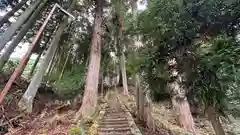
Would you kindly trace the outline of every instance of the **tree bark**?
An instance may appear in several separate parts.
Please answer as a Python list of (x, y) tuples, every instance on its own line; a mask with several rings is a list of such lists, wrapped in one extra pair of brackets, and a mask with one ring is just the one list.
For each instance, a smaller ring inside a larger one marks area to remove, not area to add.
[[(139, 108), (141, 107), (139, 106), (144, 107), (144, 105), (141, 105), (139, 104), (144, 102), (140, 102), (140, 99), (143, 99), (139, 97), (144, 95), (140, 94), (140, 80), (139, 76), (135, 70), (134, 71), (133, 76), (135, 79), (133, 80), (135, 80), (136, 96), (137, 113), (138, 118), (141, 120), (140, 111), (141, 113), (143, 109), (144, 112), (144, 109), (143, 108)], [(139, 0), (131, 0), (132, 14), (133, 20), (136, 21), (137, 19), (137, 1)], [(136, 36), (135, 38), (134, 36), (133, 41), (134, 47), (136, 43), (135, 44), (136, 40)], [(134, 56), (134, 58), (138, 57), (136, 56), (136, 52), (134, 51), (133, 50)], [(135, 27), (135, 22), (134, 25)], [(135, 50), (135, 47), (134, 48)], [(134, 64), (135, 66), (135, 63)]]
[[(66, 17), (63, 22), (60, 25), (52, 42), (47, 51), (46, 55), (43, 60), (44, 61), (40, 64), (40, 68), (39, 69), (33, 77), (33, 78), (26, 91), (20, 101), (18, 105), (20, 109), (25, 111), (29, 113), (33, 112), (32, 111), (33, 99), (34, 99), (41, 82), (42, 78), (45, 73), (50, 62), (52, 57), (53, 57), (55, 51), (56, 51), (58, 44), (60, 40), (60, 38), (64, 30), (68, 23), (68, 21)], [(71, 11), (75, 5), (76, 1), (77, 0), (73, 0), (73, 1), (68, 11)]]
[(168, 65), (170, 70), (170, 78), (172, 78), (172, 80), (168, 82), (169, 93), (171, 94), (172, 100), (173, 108), (176, 113), (178, 120), (181, 126), (183, 126), (183, 128), (191, 132), (196, 133), (195, 131), (194, 122), (190, 109), (190, 106), (186, 96), (186, 91), (183, 86), (183, 77), (178, 71), (176, 68), (177, 64), (177, 62), (175, 58), (172, 59), (168, 61)]
[(6, 22), (7, 22), (10, 17), (14, 15), (14, 13), (18, 11), (27, 1), (28, 0), (22, 0), (21, 2), (17, 4), (14, 8), (1, 18), (0, 23), (0, 27)]
[(209, 120), (212, 124), (214, 130), (216, 134), (217, 135), (225, 135), (224, 129), (223, 128), (220, 122), (219, 117), (214, 107), (210, 106), (206, 108), (206, 112)]
[(117, 41), (117, 47), (119, 50), (120, 67), (120, 69), (122, 77), (123, 89), (124, 94), (128, 95), (128, 90), (127, 79), (126, 70), (125, 61), (124, 48), (123, 44), (121, 47), (121, 45), (123, 34), (123, 25), (121, 16), (120, 9), (116, 9), (117, 11), (118, 20), (118, 24), (116, 25), (119, 25), (118, 35), (116, 36), (118, 36)]
[(77, 119), (79, 119), (81, 117), (85, 117), (93, 115), (94, 111), (95, 113), (95, 108), (97, 104), (97, 95), (99, 79), (100, 64), (101, 58), (101, 35), (102, 31), (101, 29), (103, 13), (103, 1), (101, 0), (96, 0), (96, 4), (97, 4), (95, 17), (92, 36), (91, 42), (91, 46), (89, 66), (87, 74), (85, 87), (83, 100), (82, 105), (77, 115)]
[(144, 117), (144, 113), (145, 109), (144, 111), (145, 106), (144, 108), (145, 100), (145, 98), (144, 93), (142, 88), (139, 92), (139, 108), (140, 120), (144, 121), (145, 115)]
[(118, 70), (119, 68), (118, 72), (119, 76), (118, 84), (116, 84), (120, 87), (124, 86), (123, 85), (123, 83), (122, 74), (121, 67), (119, 65)]
[(128, 91), (127, 78), (126, 73), (125, 60), (125, 56), (123, 52), (122, 51), (120, 58), (120, 66), (122, 74), (122, 78), (123, 84), (124, 94), (128, 95)]
[(44, 6), (46, 4), (47, 0), (45, 0), (45, 1), (41, 3), (34, 13), (33, 13), (29, 19), (23, 26), (11, 44), (7, 46), (7, 47), (3, 54), (1, 55), (0, 60), (0, 70), (1, 70), (10, 57), (10, 56), (14, 50), (20, 42), (31, 27), (33, 26), (34, 22), (36, 22), (36, 18), (37, 18), (41, 10)]
[(139, 0), (131, 0), (132, 13), (133, 19), (135, 22), (137, 18), (136, 19), (137, 15), (137, 1)]
[(177, 114), (177, 117), (180, 124), (183, 128), (191, 132), (195, 133), (194, 121), (192, 115), (190, 111), (190, 107), (188, 102), (186, 96), (183, 96), (179, 94), (180, 95), (176, 95), (172, 96), (172, 105), (173, 103), (174, 110)]
[(31, 8), (27, 10), (20, 16), (18, 20), (14, 23), (1, 35), (0, 40), (0, 50), (1, 52), (3, 48), (4, 48), (8, 41), (10, 41), (12, 37), (15, 33), (21, 26), (29, 17), (32, 13), (37, 7), (40, 4), (41, 0), (39, 0), (35, 2), (33, 6), (30, 6)]
[(103, 91), (104, 87), (104, 79), (103, 70), (101, 73), (101, 96), (103, 97), (104, 93), (104, 89)]
[(140, 89), (139, 84), (140, 82), (138, 76), (136, 75), (135, 77), (135, 81), (136, 85), (135, 83), (136, 95), (136, 102), (137, 112), (137, 116), (139, 120), (141, 119), (140, 116), (140, 106), (139, 103), (140, 105), (139, 101), (140, 97), (139, 99), (140, 95), (139, 96)]

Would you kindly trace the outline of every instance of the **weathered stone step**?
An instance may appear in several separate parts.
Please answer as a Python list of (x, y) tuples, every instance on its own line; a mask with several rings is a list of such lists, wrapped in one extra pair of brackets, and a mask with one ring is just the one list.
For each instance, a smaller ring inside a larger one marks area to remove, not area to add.
[(107, 124), (111, 125), (124, 124), (128, 124), (128, 121), (102, 121), (101, 120), (100, 125), (107, 125)]
[(104, 116), (103, 119), (113, 119), (126, 118), (125, 116), (121, 115), (107, 115), (109, 116)]
[(113, 112), (109, 112), (105, 111), (106, 115), (125, 115), (125, 112), (123, 111)]
[(131, 130), (128, 126), (127, 128), (99, 128), (98, 131), (103, 132), (117, 132), (121, 133), (126, 132), (131, 132)]
[(121, 117), (123, 118), (104, 118), (103, 121), (127, 121), (127, 118), (125, 117)]
[(101, 121), (104, 123), (113, 124), (115, 123), (118, 124), (128, 123), (128, 121), (126, 120), (105, 120)]
[(127, 132), (124, 133), (114, 132), (106, 132), (108, 133), (104, 132), (100, 132), (99, 130), (98, 135), (134, 135), (130, 132), (125, 133)]
[(111, 110), (109, 109), (104, 111), (107, 113), (124, 113), (126, 111), (122, 110)]
[(129, 124), (127, 122), (126, 124), (122, 124), (112, 125), (114, 124), (108, 125), (109, 124), (105, 125), (99, 125), (98, 128), (118, 128), (129, 127)]

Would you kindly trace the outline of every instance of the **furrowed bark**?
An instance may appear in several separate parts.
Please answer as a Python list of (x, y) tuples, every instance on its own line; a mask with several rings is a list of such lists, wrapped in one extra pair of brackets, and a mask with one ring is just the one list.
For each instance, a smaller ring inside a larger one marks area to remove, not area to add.
[(87, 74), (85, 87), (83, 100), (82, 105), (76, 117), (76, 119), (79, 119), (81, 117), (85, 117), (93, 115), (94, 112), (97, 105), (97, 100), (99, 77), (100, 66), (101, 56), (101, 31), (102, 33), (101, 27), (103, 19), (103, 1), (101, 0), (96, 0), (96, 4), (97, 4), (95, 17), (92, 36), (91, 42), (91, 46), (89, 63), (88, 70)]
[(176, 113), (176, 115), (180, 125), (185, 129), (196, 134), (194, 122), (190, 109), (190, 106), (186, 96), (186, 90), (184, 89), (182, 79), (183, 81), (183, 75), (180, 74), (176, 68), (177, 64), (177, 62), (175, 58), (168, 60), (168, 63), (170, 71), (170, 77), (173, 78), (171, 82), (170, 80), (168, 83), (168, 88), (169, 88), (172, 99), (173, 108)]
[(128, 95), (128, 89), (127, 80), (126, 71), (125, 62), (124, 47), (125, 46), (121, 45), (123, 34), (123, 29), (120, 11), (119, 10), (121, 9), (117, 9), (118, 23), (119, 27), (117, 40), (117, 46), (119, 50), (120, 67), (121, 71), (122, 79), (124, 94)]
[(219, 117), (214, 107), (210, 106), (206, 108), (206, 112), (209, 120), (212, 124), (214, 130), (216, 134), (217, 135), (225, 135), (224, 129), (223, 128), (220, 122)]

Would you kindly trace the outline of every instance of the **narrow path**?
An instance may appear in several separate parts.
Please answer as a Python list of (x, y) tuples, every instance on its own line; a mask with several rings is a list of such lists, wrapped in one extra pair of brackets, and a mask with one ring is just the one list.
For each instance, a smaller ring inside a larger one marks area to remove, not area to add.
[(127, 111), (124, 106), (123, 106), (119, 103), (117, 98), (116, 93), (113, 93), (109, 95), (109, 99), (107, 104), (108, 104), (106, 108), (105, 109), (105, 113), (103, 117), (100, 121), (98, 129), (98, 135), (135, 135), (137, 134), (133, 133), (134, 130), (132, 125), (129, 119), (127, 118), (129, 117), (127, 113)]

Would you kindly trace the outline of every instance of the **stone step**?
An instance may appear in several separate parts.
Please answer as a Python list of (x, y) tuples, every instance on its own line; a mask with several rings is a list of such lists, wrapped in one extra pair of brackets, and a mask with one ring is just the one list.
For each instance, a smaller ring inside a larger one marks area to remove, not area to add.
[(107, 124), (111, 125), (115, 125), (124, 124), (128, 124), (128, 121), (102, 121), (101, 120), (100, 125), (109, 125)]
[(121, 117), (123, 118), (104, 118), (103, 121), (127, 121), (127, 118), (125, 117)]
[(126, 118), (125, 116), (121, 115), (107, 115), (109, 116), (104, 116), (103, 119), (113, 119)]
[(99, 130), (98, 135), (134, 135), (130, 132), (121, 133), (117, 132), (100, 132)]
[(129, 127), (129, 124), (127, 123), (125, 124), (120, 124), (112, 125), (114, 124), (108, 125), (110, 124), (104, 125), (99, 125), (98, 128), (118, 128)]
[(114, 111), (116, 112), (105, 111), (105, 115), (113, 114), (118, 115), (116, 114), (121, 115), (126, 113), (123, 111)]
[(107, 113), (124, 113), (125, 111), (121, 109), (122, 110), (116, 110), (114, 109), (112, 110), (109, 109), (104, 111)]
[(126, 128), (99, 128), (98, 131), (103, 132), (131, 132), (131, 129), (128, 127), (124, 127)]
[(111, 119), (113, 120), (107, 120), (103, 119), (102, 122), (109, 123), (125, 123), (123, 122), (127, 123), (129, 121), (127, 119), (117, 120)]

